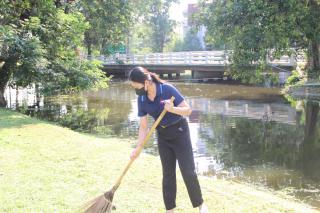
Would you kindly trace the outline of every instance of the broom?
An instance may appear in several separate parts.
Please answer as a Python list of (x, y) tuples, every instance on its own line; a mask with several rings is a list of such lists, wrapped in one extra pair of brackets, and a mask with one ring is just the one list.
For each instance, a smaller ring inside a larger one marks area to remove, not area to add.
[[(113, 207), (112, 202), (115, 192), (118, 188), (120, 185), (123, 178), (128, 170), (135, 159), (130, 159), (130, 160), (126, 167), (123, 171), (121, 175), (118, 179), (115, 185), (110, 190), (90, 201), (86, 204), (84, 206), (84, 213), (108, 213), (112, 211)], [(151, 136), (153, 132), (164, 116), (168, 110), (164, 109), (152, 126), (150, 130), (144, 140), (142, 144), (137, 150), (137, 154), (139, 155), (145, 145)], [(171, 104), (175, 98), (172, 96), (170, 100)]]

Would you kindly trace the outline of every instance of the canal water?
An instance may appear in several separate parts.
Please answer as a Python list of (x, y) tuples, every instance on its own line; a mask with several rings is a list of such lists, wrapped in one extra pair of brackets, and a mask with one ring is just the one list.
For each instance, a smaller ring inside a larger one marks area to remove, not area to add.
[[(276, 88), (267, 88), (210, 84), (173, 83), (186, 98), (193, 110), (192, 115), (188, 118), (193, 146), (197, 172), (210, 177), (245, 182), (275, 190), (281, 190), (320, 209), (320, 123), (319, 102), (299, 100), (289, 102), (280, 94), (280, 90)], [(136, 140), (139, 122), (137, 115), (137, 98), (134, 92), (126, 82), (112, 82), (108, 89), (81, 93), (76, 95), (62, 96), (50, 98), (36, 97), (33, 90), (20, 90), (17, 97), (16, 91), (10, 89), (6, 91), (8, 107), (39, 118), (57, 122), (74, 130), (109, 136), (116, 136)], [(155, 135), (145, 150), (150, 153), (157, 155)], [(149, 119), (151, 125), (153, 120)]]

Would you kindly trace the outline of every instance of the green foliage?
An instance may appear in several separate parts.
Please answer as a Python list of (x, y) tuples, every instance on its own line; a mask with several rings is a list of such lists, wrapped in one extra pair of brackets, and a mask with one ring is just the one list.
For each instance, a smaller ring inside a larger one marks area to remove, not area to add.
[(85, 43), (87, 47), (89, 56), (92, 54), (92, 49), (97, 49), (102, 54), (111, 54), (105, 51), (108, 45), (115, 45), (124, 44), (128, 35), (128, 27), (130, 26), (132, 19), (132, 10), (134, 2), (122, 0), (121, 1), (109, 0), (105, 1), (95, 0), (85, 0), (78, 2), (77, 7), (82, 13), (90, 24), (90, 28), (86, 30), (85, 35)]
[(136, 0), (133, 6), (135, 13), (133, 13), (134, 17), (134, 23), (133, 29), (130, 29), (131, 37), (130, 46), (131, 52), (147, 53), (148, 52), (162, 52), (169, 49), (168, 44), (170, 46), (174, 37), (173, 29), (176, 23), (175, 21), (170, 19), (169, 14), (169, 9), (172, 3), (177, 2), (177, 0), (156, 0), (152, 1), (142, 0)]
[(138, 22), (133, 26), (134, 30), (131, 30), (130, 41), (130, 52), (135, 53), (148, 53), (152, 52), (151, 47), (151, 39), (150, 34), (151, 36), (151, 30), (149, 26), (145, 23), (140, 23)]
[[(52, 79), (51, 80), (47, 79), (47, 81), (42, 82), (42, 87), (39, 89), (45, 94), (51, 95), (58, 93), (56, 92), (69, 93), (76, 92), (82, 90), (89, 89), (106, 88), (108, 84), (109, 78), (105, 77), (104, 73), (101, 69), (101, 62), (97, 61), (91, 61), (75, 59), (74, 60), (70, 60), (66, 63), (60, 59), (57, 63), (64, 63), (64, 67), (60, 67), (60, 72), (56, 72), (45, 77)], [(59, 65), (56, 65), (58, 69)], [(55, 83), (59, 81), (59, 84)]]
[[(242, 0), (234, 1), (219, 0), (212, 3), (207, 3), (207, 1), (202, 1), (202, 9), (198, 19), (200, 23), (207, 27), (207, 41), (212, 42), (214, 46), (223, 43), (227, 49), (232, 50), (232, 54), (231, 61), (237, 68), (253, 64), (265, 64), (267, 56), (275, 58), (279, 58), (282, 55), (288, 55), (295, 54), (297, 50), (307, 50), (309, 59), (315, 56), (318, 57), (320, 38), (320, 28), (319, 24), (320, 18), (320, 2), (313, 0), (301, 0), (265, 1), (261, 0), (253, 1)], [(313, 63), (312, 67), (319, 72), (319, 64)], [(318, 48), (309, 49), (312, 45)]]
[(39, 74), (46, 66), (48, 62), (44, 56), (46, 52), (41, 42), (38, 37), (29, 32), (23, 28), (19, 29), (11, 26), (0, 26), (0, 60), (4, 63), (0, 70), (0, 88), (4, 88), (9, 80), (11, 79), (21, 86), (25, 86), (39, 78)]
[(189, 30), (186, 35), (184, 39), (182, 40), (177, 40), (175, 41), (174, 46), (172, 51), (177, 51), (175, 52), (184, 51), (200, 51), (204, 49), (202, 47), (200, 41), (196, 33), (190, 30)]
[[(284, 95), (285, 98), (290, 104), (293, 108), (296, 108), (298, 101), (291, 96), (287, 94)], [(301, 102), (300, 100), (299, 102)]]
[(233, 65), (234, 66), (230, 69), (230, 73), (234, 80), (239, 80), (241, 83), (253, 85), (257, 85), (274, 86), (279, 84), (279, 77), (278, 73), (273, 73), (272, 70), (269, 70), (266, 65), (262, 64), (260, 66), (254, 67), (244, 66), (246, 67), (240, 67)]
[[(63, 3), (51, 0), (47, 1), (33, 1), (18, 1), (14, 3), (10, 1), (2, 1), (0, 7), (0, 84), (0, 106), (5, 106), (5, 101), (3, 97), (4, 89), (9, 82), (24, 87), (33, 83), (40, 85), (40, 90), (46, 94), (67, 93), (92, 88), (106, 87), (108, 80), (105, 75), (101, 70), (101, 64), (96, 61), (91, 61), (81, 60), (78, 56), (76, 50), (83, 45), (85, 34), (92, 26), (87, 17), (83, 15), (86, 12), (79, 2), (74, 3), (68, 2)], [(104, 25), (99, 26), (104, 33), (99, 41), (104, 43), (111, 42), (121, 39), (115, 35), (120, 35), (122, 31), (116, 30), (110, 26), (118, 26), (123, 28), (127, 23), (122, 19), (120, 11), (127, 9), (125, 1), (115, 2), (112, 4), (104, 4), (102, 8), (93, 8), (98, 11)], [(106, 17), (110, 11), (114, 11), (113, 18)], [(117, 24), (120, 19), (120, 23), (125, 22), (124, 24)], [(116, 6), (119, 10), (115, 11)], [(119, 20), (116, 19), (119, 15)], [(111, 37), (111, 32), (114, 32)]]
[(295, 84), (300, 81), (301, 78), (298, 72), (299, 71), (294, 70), (293, 72), (292, 70), (292, 73), (288, 78), (286, 82), (286, 86), (294, 85)]
[(151, 42), (152, 40), (151, 47), (153, 52), (163, 52), (164, 45), (170, 40), (170, 37), (173, 31), (173, 28), (175, 24), (175, 21), (171, 20), (169, 17), (169, 9), (171, 4), (177, 0), (164, 0), (166, 1), (158, 0), (154, 0), (149, 10), (148, 24), (150, 25), (151, 29)]
[(270, 73), (269, 76), (268, 76), (270, 80), (272, 85), (278, 85), (279, 83), (279, 77), (278, 73)]

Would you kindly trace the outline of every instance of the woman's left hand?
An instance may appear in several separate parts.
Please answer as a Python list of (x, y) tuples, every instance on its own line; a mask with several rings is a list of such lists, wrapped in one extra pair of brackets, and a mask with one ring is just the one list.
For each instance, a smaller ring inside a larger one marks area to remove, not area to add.
[(172, 112), (173, 110), (174, 104), (169, 100), (164, 100), (165, 106), (164, 107), (168, 112)]

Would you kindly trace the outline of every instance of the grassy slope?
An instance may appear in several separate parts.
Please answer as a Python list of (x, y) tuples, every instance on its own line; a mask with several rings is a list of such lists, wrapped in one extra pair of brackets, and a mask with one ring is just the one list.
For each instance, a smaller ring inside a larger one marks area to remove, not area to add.
[[(0, 212), (77, 212), (83, 203), (109, 189), (115, 181), (128, 161), (131, 150), (129, 143), (116, 138), (100, 138), (75, 132), (50, 123), (41, 121), (4, 109), (0, 109)], [(265, 190), (256, 189), (246, 185), (222, 180), (216, 180), (200, 177), (200, 182), (206, 202), (212, 212), (316, 212), (306, 205), (297, 202), (283, 195), (275, 194)], [(161, 166), (158, 157), (142, 154), (133, 165), (115, 195), (114, 202), (117, 207), (117, 212), (163, 212), (163, 206), (161, 190)], [(192, 207), (180, 174), (178, 182), (177, 212), (185, 212), (189, 213), (196, 212)]]

